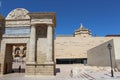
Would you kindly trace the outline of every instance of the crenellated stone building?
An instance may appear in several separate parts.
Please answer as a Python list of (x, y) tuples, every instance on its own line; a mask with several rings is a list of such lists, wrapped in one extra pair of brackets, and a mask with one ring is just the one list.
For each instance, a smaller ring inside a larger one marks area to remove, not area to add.
[(54, 35), (54, 29), (56, 25), (56, 14), (51, 12), (37, 13), (32, 13), (23, 8), (19, 8), (12, 10), (7, 16), (6, 18), (0, 16), (0, 55), (0, 72), (2, 76), (2, 74), (11, 73), (12, 71), (12, 63), (14, 58), (19, 57), (25, 58), (26, 62), (26, 67), (25, 71), (26, 75), (53, 75), (55, 74), (55, 70), (54, 55), (53, 45), (54, 47), (54, 38), (53, 33)]

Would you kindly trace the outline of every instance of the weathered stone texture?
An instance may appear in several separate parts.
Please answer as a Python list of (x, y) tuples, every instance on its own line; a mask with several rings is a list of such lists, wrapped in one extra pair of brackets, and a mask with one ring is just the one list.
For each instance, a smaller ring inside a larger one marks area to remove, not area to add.
[(35, 75), (35, 66), (31, 65), (30, 66), (26, 66), (26, 75)]
[(40, 64), (44, 64), (46, 62), (47, 54), (47, 47), (46, 49), (47, 45), (47, 38), (39, 38), (37, 41), (37, 63)]
[(49, 76), (52, 75), (50, 76), (54, 75), (54, 71), (55, 67), (54, 64), (50, 65), (52, 64), (48, 65), (50, 64), (35, 64), (33, 65), (32, 63), (31, 65), (27, 65), (26, 70), (26, 74), (29, 75), (35, 75), (44, 76), (42, 75), (47, 76), (45, 75)]
[(54, 75), (54, 66), (47, 65), (43, 65), (41, 66), (37, 66), (36, 69), (36, 75)]
[(55, 47), (54, 51), (55, 49), (56, 58), (87, 58), (87, 52), (88, 50), (97, 46), (105, 42), (110, 40), (112, 38), (100, 37), (84, 37), (86, 38), (82, 37), (56, 37), (55, 42)]
[[(23, 45), (21, 46), (27, 47), (26, 54), (26, 75), (54, 75), (55, 69), (54, 59), (52, 59), (54, 54), (53, 49), (53, 28), (55, 27), (56, 23), (56, 17), (55, 13), (30, 13), (25, 9), (21, 8), (17, 8), (9, 13), (5, 20), (6, 20), (6, 22), (4, 26), (1, 25), (2, 24), (1, 19), (2, 17), (0, 16), (0, 30), (1, 30), (4, 31), (2, 27), (4, 27), (6, 32), (0, 37), (0, 49), (1, 47), (0, 56), (0, 70), (1, 74), (8, 73), (12, 71), (12, 51), (14, 47), (14, 45), (19, 46)], [(28, 32), (26, 33), (22, 33), (22, 31), (26, 31), (26, 27)], [(1, 34), (3, 33), (0, 31), (0, 35)], [(13, 34), (12, 31), (15, 31)], [(49, 26), (50, 28), (50, 29), (48, 28)], [(2, 42), (1, 40), (2, 37)], [(18, 53), (19, 55), (19, 52)]]

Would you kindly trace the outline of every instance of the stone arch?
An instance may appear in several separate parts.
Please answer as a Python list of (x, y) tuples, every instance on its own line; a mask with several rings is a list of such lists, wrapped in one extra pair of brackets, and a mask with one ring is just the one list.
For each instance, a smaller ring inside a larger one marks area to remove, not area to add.
[(30, 19), (30, 16), (28, 15), (29, 11), (23, 8), (17, 8), (13, 10), (7, 15), (6, 19)]

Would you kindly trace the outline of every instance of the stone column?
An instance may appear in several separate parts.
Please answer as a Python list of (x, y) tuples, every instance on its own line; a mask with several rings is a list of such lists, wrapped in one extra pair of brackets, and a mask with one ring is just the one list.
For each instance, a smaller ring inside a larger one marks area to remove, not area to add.
[(53, 55), (53, 30), (51, 25), (48, 25), (47, 32), (47, 37), (48, 47), (47, 45), (48, 49), (47, 56), (47, 60), (48, 62), (52, 61)]
[(35, 53), (36, 41), (36, 30), (35, 25), (31, 25), (31, 30), (30, 37), (29, 50), (29, 57), (28, 62), (33, 63), (35, 63)]

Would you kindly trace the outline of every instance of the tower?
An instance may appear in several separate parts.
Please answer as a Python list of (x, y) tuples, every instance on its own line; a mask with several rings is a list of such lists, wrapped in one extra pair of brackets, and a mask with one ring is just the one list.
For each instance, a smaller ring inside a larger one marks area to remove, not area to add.
[(79, 30), (78, 28), (74, 33), (74, 36), (77, 37), (91, 37), (91, 33), (90, 30), (86, 29), (81, 23)]

